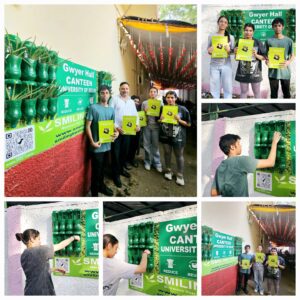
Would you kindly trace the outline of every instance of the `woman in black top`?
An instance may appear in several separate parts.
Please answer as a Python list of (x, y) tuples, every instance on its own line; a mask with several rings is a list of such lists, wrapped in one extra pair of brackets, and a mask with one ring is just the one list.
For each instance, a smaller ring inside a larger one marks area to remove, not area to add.
[[(183, 158), (184, 147), (186, 143), (186, 127), (191, 127), (191, 122), (190, 115), (187, 109), (183, 106), (176, 104), (177, 96), (176, 92), (172, 91), (168, 91), (166, 94), (166, 98), (167, 104), (173, 106), (178, 105), (178, 114), (174, 116), (178, 123), (178, 124), (161, 123), (160, 140), (163, 144), (166, 172), (163, 176), (168, 180), (172, 180), (173, 174), (171, 170), (171, 163), (172, 151), (173, 149), (176, 159), (177, 167), (176, 184), (183, 186), (184, 184), (183, 172), (184, 168), (184, 156)], [(162, 114), (160, 117), (160, 122), (164, 118)]]
[[(49, 246), (41, 245), (40, 239), (40, 235), (39, 231), (32, 229), (28, 229), (21, 233), (16, 233), (16, 239), (23, 242), (26, 245), (27, 249), (25, 249), (21, 256), (21, 264), (26, 277), (26, 283), (24, 291), (24, 295), (55, 295), (55, 291), (52, 280), (51, 276), (51, 272), (49, 263), (49, 259), (52, 259), (54, 256), (54, 252), (58, 251), (66, 247), (75, 240), (80, 242), (80, 236), (75, 236), (69, 237), (58, 244)], [(66, 273), (64, 269), (56, 268), (51, 271)]]
[[(266, 52), (264, 46), (260, 40), (253, 38), (254, 33), (255, 29), (254, 25), (250, 23), (244, 24), (244, 39), (253, 39), (254, 41), (253, 53), (252, 57), (252, 61), (239, 61), (235, 79), (236, 81), (240, 82), (240, 87), (241, 91), (240, 98), (242, 99), (247, 98), (249, 88), (249, 84), (251, 84), (252, 90), (255, 98), (261, 98), (260, 88), (260, 84), (263, 79), (262, 76), (262, 60), (265, 60), (264, 56)], [(234, 49), (235, 55), (237, 52), (237, 48)]]

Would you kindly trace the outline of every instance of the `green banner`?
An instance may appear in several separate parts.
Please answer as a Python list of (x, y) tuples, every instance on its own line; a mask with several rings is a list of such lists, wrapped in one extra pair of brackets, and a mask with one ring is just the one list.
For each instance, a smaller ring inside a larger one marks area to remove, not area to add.
[(225, 258), (207, 261), (202, 261), (202, 276), (205, 276), (221, 270), (238, 264), (238, 257), (227, 257), (229, 258)]
[(197, 278), (197, 217), (188, 218), (168, 221), (159, 223), (159, 273), (186, 278)]
[[(286, 24), (286, 10), (273, 9), (270, 9), (266, 10), (248, 10), (244, 11), (245, 19), (245, 23), (249, 23), (254, 24), (255, 28), (254, 35), (254, 37), (264, 42), (266, 40), (274, 35), (274, 32), (272, 28), (272, 21), (276, 18), (282, 18), (285, 22)], [(285, 30), (284, 28), (283, 32), (284, 36), (286, 34)]]
[(151, 295), (156, 295), (175, 296), (186, 295), (188, 296), (197, 295), (197, 281), (195, 280), (177, 277), (175, 277), (170, 275), (166, 275), (151, 273), (138, 274), (135, 278), (134, 278), (129, 281), (129, 288), (135, 290)]
[(54, 275), (59, 276), (63, 276), (80, 277), (87, 278), (98, 279), (99, 275), (98, 257), (55, 257), (54, 260), (54, 267), (57, 268), (61, 268), (65, 270), (67, 274), (63, 274), (59, 272), (54, 272)]
[(89, 209), (87, 210), (86, 211), (86, 230), (85, 228), (86, 236), (86, 256), (99, 256), (99, 213), (98, 209)]
[(217, 231), (213, 231), (212, 242), (213, 246), (212, 251), (212, 259), (218, 259), (222, 258), (231, 257), (234, 255), (234, 237)]
[(58, 98), (57, 117), (86, 111), (87, 107), (91, 104), (96, 103), (97, 81), (97, 72), (94, 70), (78, 64), (61, 59), (59, 60), (60, 66), (57, 71), (57, 84), (61, 86), (64, 91), (69, 91)]
[(85, 118), (86, 112), (75, 114), (58, 118), (54, 120), (47, 120), (29, 126), (8, 131), (5, 132), (5, 169), (12, 167), (29, 158), (53, 147), (79, 134), (84, 132), (85, 124)]

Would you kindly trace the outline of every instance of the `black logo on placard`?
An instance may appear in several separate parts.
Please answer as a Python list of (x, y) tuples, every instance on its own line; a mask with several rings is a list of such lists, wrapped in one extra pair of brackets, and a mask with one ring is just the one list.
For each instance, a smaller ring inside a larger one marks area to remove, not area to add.
[(219, 44), (221, 43), (217, 44), (217, 48), (220, 49), (224, 48), (223, 47), (223, 44)]

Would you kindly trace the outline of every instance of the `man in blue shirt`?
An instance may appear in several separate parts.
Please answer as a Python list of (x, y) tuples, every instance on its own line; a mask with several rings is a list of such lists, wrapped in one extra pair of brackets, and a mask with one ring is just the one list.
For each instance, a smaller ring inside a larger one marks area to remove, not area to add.
[[(86, 132), (90, 145), (90, 149), (92, 156), (92, 166), (91, 187), (91, 191), (92, 197), (97, 197), (99, 192), (107, 196), (113, 196), (113, 191), (105, 185), (104, 180), (104, 163), (106, 154), (110, 151), (111, 147), (111, 143), (105, 143), (101, 144), (99, 141), (99, 133), (98, 122), (101, 121), (111, 120), (115, 121), (115, 116), (114, 109), (108, 106), (108, 101), (110, 97), (110, 89), (108, 86), (102, 85), (99, 90), (100, 102), (90, 106), (86, 117)], [(119, 133), (116, 129), (113, 136), (114, 140), (117, 138)]]
[(238, 260), (239, 269), (238, 274), (238, 284), (237, 288), (236, 293), (239, 293), (241, 289), (243, 281), (244, 279), (244, 282), (242, 290), (243, 290), (245, 294), (249, 294), (248, 293), (247, 285), (250, 274), (251, 269), (253, 260), (253, 256), (250, 252), (250, 245), (246, 245), (244, 248), (245, 252), (239, 255)]

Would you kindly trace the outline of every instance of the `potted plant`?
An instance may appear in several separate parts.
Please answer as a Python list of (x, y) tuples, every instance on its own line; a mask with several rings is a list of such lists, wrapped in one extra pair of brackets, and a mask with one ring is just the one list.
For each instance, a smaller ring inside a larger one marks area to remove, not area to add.
[(22, 116), (21, 106), (22, 104), (22, 100), (27, 98), (29, 95), (27, 90), (25, 88), (22, 92), (18, 92), (16, 86), (8, 85), (5, 89), (5, 122), (6, 120), (10, 124), (11, 128), (15, 128), (18, 124), (18, 123)]
[(14, 35), (6, 33), (5, 36), (5, 78), (13, 81), (13, 83), (20, 83), (21, 73), (21, 65), (24, 53), (26, 48), (21, 40), (18, 35)]
[(39, 51), (36, 46), (35, 42), (27, 41), (23, 42), (26, 49), (25, 48), (24, 58), (22, 64), (22, 80), (24, 81), (33, 82), (35, 81), (37, 76), (36, 69), (37, 65), (37, 61), (39, 57)]
[(49, 64), (48, 65), (49, 59), (49, 53), (48, 49), (44, 46), (40, 45), (42, 46), (37, 47), (37, 53), (36, 55), (38, 56), (37, 71), (37, 81), (41, 83), (39, 84), (42, 86), (46, 86), (48, 85), (47, 82), (49, 78), (48, 74)]
[(57, 103), (58, 97), (66, 93), (67, 91), (68, 90), (63, 91), (61, 87), (55, 84), (50, 84), (46, 89), (46, 91), (44, 95), (45, 98), (49, 99), (48, 104), (48, 116), (49, 116), (51, 120), (53, 120), (57, 112)]
[(30, 125), (32, 120), (36, 117), (36, 107), (37, 99), (41, 93), (43, 93), (44, 88), (42, 87), (37, 87), (34, 85), (27, 84), (26, 88), (27, 92), (27, 96), (23, 101), (22, 108), (23, 116), (27, 125)]
[(56, 80), (56, 76), (57, 68), (59, 64), (58, 63), (58, 53), (56, 51), (50, 50), (49, 53), (49, 60), (48, 65), (49, 63), (48, 78), (48, 82), (51, 83), (55, 82)]

